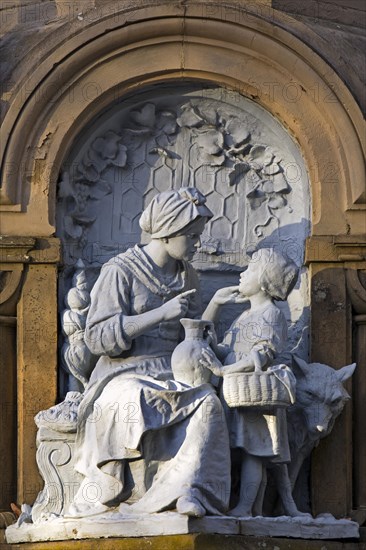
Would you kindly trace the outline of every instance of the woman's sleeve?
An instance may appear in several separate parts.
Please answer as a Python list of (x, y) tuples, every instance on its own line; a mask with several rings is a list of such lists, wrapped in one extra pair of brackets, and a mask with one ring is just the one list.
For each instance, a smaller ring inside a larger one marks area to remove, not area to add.
[(202, 304), (200, 288), (200, 282), (197, 274), (193, 267), (187, 261), (186, 265), (187, 273), (188, 273), (186, 290), (196, 289), (197, 291), (194, 295), (190, 297), (189, 302), (189, 307), (187, 313), (187, 317), (194, 319), (201, 319), (203, 309)]
[(91, 303), (86, 322), (85, 339), (86, 344), (93, 354), (100, 355), (117, 356), (131, 347), (132, 339), (125, 334), (122, 321), (124, 315), (129, 315), (130, 311), (130, 284), (127, 277), (121, 268), (114, 265), (108, 265), (103, 268), (101, 273), (92, 290), (91, 295)]

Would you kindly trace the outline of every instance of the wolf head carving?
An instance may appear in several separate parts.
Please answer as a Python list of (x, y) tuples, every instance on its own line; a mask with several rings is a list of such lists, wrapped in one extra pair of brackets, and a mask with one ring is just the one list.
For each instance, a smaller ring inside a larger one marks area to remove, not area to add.
[(342, 411), (346, 401), (351, 398), (343, 386), (344, 382), (351, 377), (357, 365), (354, 363), (337, 370), (327, 365), (319, 363), (307, 363), (296, 355), (293, 359), (292, 369), (297, 379), (296, 402), (296, 407), (302, 409), (306, 423), (309, 435), (317, 439), (322, 438), (329, 434), (333, 427), (335, 420)]

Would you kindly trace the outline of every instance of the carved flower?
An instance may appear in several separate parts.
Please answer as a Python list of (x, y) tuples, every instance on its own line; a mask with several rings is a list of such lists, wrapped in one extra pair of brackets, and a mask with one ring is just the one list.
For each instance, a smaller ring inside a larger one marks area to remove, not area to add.
[[(265, 180), (267, 186), (268, 192), (276, 192), (287, 193), (291, 190), (283, 174), (282, 168), (280, 165), (281, 159), (276, 156), (270, 147), (256, 144), (252, 146), (249, 145), (250, 149), (246, 155), (241, 155), (240, 160), (238, 158), (229, 177), (231, 185), (237, 184), (245, 177), (246, 181), (250, 180), (255, 181)], [(268, 186), (272, 186), (270, 191)]]

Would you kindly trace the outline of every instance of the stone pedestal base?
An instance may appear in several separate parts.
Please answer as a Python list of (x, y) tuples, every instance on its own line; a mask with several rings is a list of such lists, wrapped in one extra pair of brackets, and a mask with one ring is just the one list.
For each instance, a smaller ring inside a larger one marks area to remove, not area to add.
[(291, 518), (283, 516), (275, 518), (236, 518), (220, 516), (208, 516), (200, 519), (192, 518), (173, 512), (166, 512), (157, 514), (133, 515), (123, 515), (117, 511), (84, 519), (53, 518), (33, 524), (23, 523), (20, 528), (13, 524), (6, 530), (6, 541), (11, 543), (84, 539), (120, 537), (146, 537), (164, 535), (174, 535), (194, 533), (283, 537), (303, 539), (346, 539), (359, 537), (359, 527), (357, 523), (347, 520), (337, 520), (328, 516), (315, 519), (307, 518)]

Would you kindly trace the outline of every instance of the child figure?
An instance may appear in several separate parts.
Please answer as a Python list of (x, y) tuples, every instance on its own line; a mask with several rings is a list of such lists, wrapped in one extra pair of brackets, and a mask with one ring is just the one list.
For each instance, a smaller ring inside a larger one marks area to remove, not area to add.
[[(214, 352), (202, 350), (202, 364), (210, 368), (216, 376), (239, 372), (247, 372), (265, 369), (271, 365), (276, 357), (282, 350), (287, 340), (287, 322), (281, 310), (274, 304), (273, 300), (285, 300), (295, 284), (297, 277), (297, 268), (294, 263), (272, 249), (261, 249), (254, 254), (246, 271), (241, 274), (239, 286), (220, 289), (215, 293), (202, 318), (215, 322), (218, 318), (221, 306), (225, 304), (249, 302), (251, 307), (238, 317), (227, 332), (222, 343), (218, 345), (214, 337), (211, 346)], [(285, 409), (275, 408), (271, 412), (242, 408), (229, 408), (221, 396), (226, 413), (230, 437), (230, 448), (239, 450), (241, 457), (240, 488), (239, 504), (231, 511), (231, 515), (244, 517), (253, 515), (255, 502), (260, 500), (264, 493), (266, 474), (266, 466), (273, 465), (277, 488), (282, 500), (286, 514), (292, 516), (303, 515), (297, 508), (293, 498), (286, 465), (290, 460)], [(294, 379), (290, 370), (284, 367), (289, 373), (284, 373), (289, 384)]]

